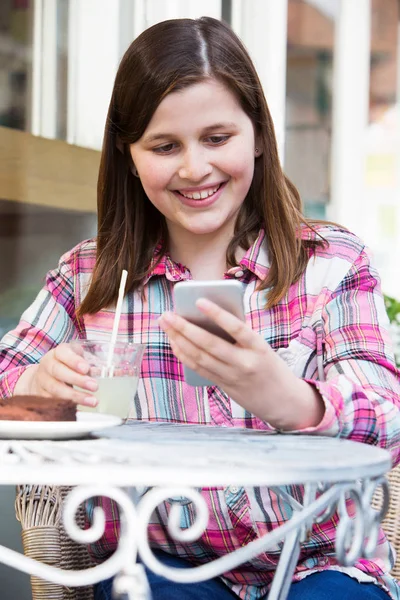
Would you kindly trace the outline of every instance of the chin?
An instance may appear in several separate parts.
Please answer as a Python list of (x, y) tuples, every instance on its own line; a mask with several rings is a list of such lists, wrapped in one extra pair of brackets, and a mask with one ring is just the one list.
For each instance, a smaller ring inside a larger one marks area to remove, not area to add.
[(205, 226), (200, 226), (186, 227), (187, 231), (188, 231), (194, 235), (207, 235), (212, 234), (220, 230), (221, 226), (213, 224), (211, 227), (211, 225)]
[(201, 235), (212, 234), (217, 232), (227, 226), (230, 219), (220, 219), (215, 214), (213, 219), (211, 216), (207, 219), (202, 218), (192, 219), (188, 222), (182, 223), (182, 225), (187, 231), (196, 235)]

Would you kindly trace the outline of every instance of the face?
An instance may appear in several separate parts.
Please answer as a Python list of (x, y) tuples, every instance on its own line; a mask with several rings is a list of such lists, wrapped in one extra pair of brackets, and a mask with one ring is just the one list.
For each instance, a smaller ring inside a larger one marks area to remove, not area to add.
[(255, 135), (252, 123), (234, 96), (226, 87), (216, 80), (208, 80), (169, 94), (160, 104), (142, 137), (130, 147), (131, 155), (146, 194), (155, 207), (164, 215), (170, 236), (177, 241), (177, 236), (190, 234), (197, 235), (216, 235), (233, 233), (235, 220), (252, 182), (255, 157)]

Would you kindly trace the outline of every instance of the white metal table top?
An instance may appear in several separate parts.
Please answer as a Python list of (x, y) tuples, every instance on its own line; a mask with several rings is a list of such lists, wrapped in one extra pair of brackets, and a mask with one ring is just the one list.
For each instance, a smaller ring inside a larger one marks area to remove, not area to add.
[(100, 439), (60, 441), (0, 440), (0, 484), (22, 484), (74, 485), (99, 483), (123, 487), (169, 485), (180, 485), (200, 487), (234, 485), (248, 486), (304, 484), (314, 482), (335, 483), (375, 477), (385, 474), (391, 467), (390, 454), (385, 450), (372, 446), (341, 439), (299, 435), (284, 435), (244, 429), (136, 421), (132, 421), (125, 425), (100, 432)]

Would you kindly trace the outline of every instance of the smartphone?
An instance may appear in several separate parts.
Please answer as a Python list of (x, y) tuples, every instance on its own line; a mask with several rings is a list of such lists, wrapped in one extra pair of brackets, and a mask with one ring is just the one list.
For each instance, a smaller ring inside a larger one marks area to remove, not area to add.
[[(231, 313), (245, 322), (244, 303), (243, 299), (245, 286), (240, 282), (236, 280), (216, 280), (208, 281), (188, 280), (190, 281), (179, 282), (174, 286), (175, 306), (175, 312), (189, 321), (222, 338), (232, 343), (235, 341), (229, 334), (204, 315), (196, 306), (196, 301), (200, 298), (205, 298), (213, 302), (225, 310)], [(201, 376), (191, 369), (184, 366), (184, 374), (185, 380), (189, 385), (196, 386), (205, 386), (214, 385), (213, 382)]]

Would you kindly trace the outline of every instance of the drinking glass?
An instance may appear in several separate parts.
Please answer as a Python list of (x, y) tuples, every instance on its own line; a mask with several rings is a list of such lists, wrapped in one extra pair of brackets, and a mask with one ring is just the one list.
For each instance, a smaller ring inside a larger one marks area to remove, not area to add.
[(141, 364), (145, 348), (144, 344), (137, 344), (129, 342), (117, 341), (113, 348), (111, 367), (108, 363), (111, 343), (106, 341), (77, 340), (70, 343), (73, 350), (82, 356), (90, 365), (89, 376), (97, 380), (98, 388), (97, 392), (89, 392), (97, 398), (98, 402), (97, 407), (79, 406), (80, 410), (97, 412), (115, 415), (125, 419), (129, 416), (130, 411), (137, 389)]

